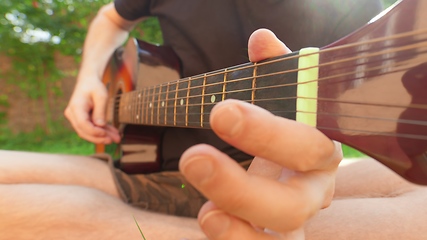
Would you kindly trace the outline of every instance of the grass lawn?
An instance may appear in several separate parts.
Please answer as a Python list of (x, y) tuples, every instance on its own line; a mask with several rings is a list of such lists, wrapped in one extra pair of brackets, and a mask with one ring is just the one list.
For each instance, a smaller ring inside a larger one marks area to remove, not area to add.
[[(88, 155), (94, 153), (94, 145), (79, 138), (77, 134), (70, 130), (58, 130), (52, 134), (47, 134), (40, 129), (30, 133), (11, 134), (5, 130), (0, 133), (0, 149), (9, 150), (15, 150), (30, 151), (52, 153), (60, 153), (69, 154)], [(343, 145), (343, 150), (345, 158), (353, 158), (363, 156), (363, 154), (347, 146)]]
[(79, 138), (78, 135), (70, 130), (64, 130), (56, 132), (53, 134), (47, 134), (40, 130), (36, 130), (36, 131), (28, 133), (12, 134), (0, 134), (0, 149), (9, 150), (16, 150), (40, 152), (53, 153), (75, 154), (82, 155), (94, 154), (94, 145), (90, 143)]

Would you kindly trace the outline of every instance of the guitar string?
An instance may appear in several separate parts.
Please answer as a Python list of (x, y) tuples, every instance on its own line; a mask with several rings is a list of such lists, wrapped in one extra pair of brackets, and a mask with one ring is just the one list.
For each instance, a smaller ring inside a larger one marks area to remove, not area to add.
[[(286, 111), (280, 110), (264, 109), (278, 116), (284, 117), (284, 115), (288, 114), (303, 113), (301, 114), (317, 115), (319, 116), (324, 115), (336, 118), (351, 118), (363, 120), (382, 121), (384, 122), (397, 123), (412, 125), (427, 126), (427, 121), (420, 120), (406, 119), (401, 119), (381, 117), (374, 117), (370, 111), (370, 116), (353, 115), (345, 114), (338, 114), (334, 112), (328, 112), (324, 111), (322, 112), (300, 111)], [(181, 112), (176, 114), (177, 118), (181, 119), (187, 116), (192, 117), (190, 118), (196, 117), (194, 118), (200, 119), (200, 115), (209, 116), (211, 112), (199, 113), (192, 113), (188, 114)], [(164, 120), (167, 116), (162, 113), (155, 116), (159, 117)], [(200, 124), (200, 121), (190, 122), (193, 124)], [(139, 123), (136, 120), (135, 123)], [(152, 121), (148, 122), (149, 123)]]
[[(158, 121), (153, 121), (154, 118), (150, 118), (152, 121), (135, 121), (135, 119), (130, 120), (126, 121), (120, 121), (122, 122), (146, 124), (151, 124), (163, 126), (181, 126), (200, 127), (201, 121), (195, 121), (181, 120), (184, 118), (189, 117), (188, 114), (179, 112), (175, 114), (176, 119), (172, 120), (166, 116), (162, 114), (155, 116)], [(401, 119), (378, 117), (354, 116), (350, 115), (340, 114), (329, 112), (318, 112), (298, 111), (300, 113), (307, 114), (323, 115), (327, 115), (332, 116), (337, 119), (340, 118), (356, 119), (364, 120), (388, 122), (392, 123), (401, 124), (416, 125), (427, 126), (427, 121), (414, 120), (406, 119)], [(427, 139), (427, 135), (411, 134), (407, 134), (399, 133), (394, 136), (398, 136), (405, 138)], [(278, 111), (270, 110), (274, 114), (282, 113), (287, 113), (294, 114), (298, 112), (296, 111)], [(365, 131), (363, 132), (370, 133), (380, 135), (384, 135), (383, 132)], [(351, 129), (346, 129), (345, 131), (361, 132), (363, 130)], [(344, 131), (343, 128), (328, 128), (331, 130)], [(201, 114), (207, 116), (203, 119), (209, 119), (210, 112)], [(201, 125), (205, 126), (209, 125), (209, 121), (204, 121)], [(197, 115), (196, 119), (199, 119), (200, 114), (193, 113), (189, 115)], [(317, 129), (326, 128), (323, 126), (316, 126)], [(174, 124), (167, 124), (167, 122), (174, 122)], [(159, 119), (163, 119), (160, 122)]]
[[(301, 113), (307, 114), (326, 115), (335, 116), (335, 118), (349, 118), (367, 120), (388, 122), (405, 124), (418, 125), (426, 126), (427, 122), (425, 121), (414, 120), (406, 119), (401, 119), (378, 117), (355, 116), (349, 115), (340, 114), (328, 112), (304, 112), (298, 111)], [(182, 118), (189, 117), (188, 114), (180, 112), (176, 113), (175, 112), (175, 116), (178, 120), (173, 121), (165, 115), (163, 113), (161, 110), (161, 114), (155, 116), (158, 121), (153, 121), (154, 118), (150, 118), (152, 121), (135, 121), (135, 119), (128, 121), (131, 123), (151, 124), (155, 124), (173, 126), (179, 125), (183, 126), (185, 125), (196, 126), (200, 126), (200, 121), (187, 121), (189, 120), (183, 121)], [(269, 109), (273, 114), (284, 113), (296, 113), (296, 111), (279, 111)], [(175, 122), (175, 125), (165, 124), (162, 122)], [(201, 115), (206, 115), (206, 120), (211, 113), (208, 112)], [(197, 115), (197, 120), (201, 114), (195, 113), (189, 115)], [(208, 122), (203, 122), (204, 125), (208, 124)], [(159, 119), (163, 119), (160, 122)]]
[[(419, 45), (412, 46), (407, 46), (396, 51), (377, 52), (368, 56), (364, 56), (360, 58), (353, 58), (340, 61), (324, 63), (313, 67), (303, 68), (298, 69), (294, 70), (288, 70), (254, 76), (247, 77), (234, 79), (231, 79), (225, 82), (217, 82), (209, 84), (199, 86), (191, 87), (187, 87), (182, 89), (178, 89), (178, 92), (187, 91), (206, 87), (221, 86), (224, 84), (235, 83), (247, 80), (252, 80), (255, 78), (272, 77), (274, 76), (295, 73), (302, 70), (308, 70), (313, 68), (317, 68), (331, 65), (335, 64), (354, 60), (372, 58), (380, 55), (389, 54), (394, 54), (400, 51), (410, 50), (417, 49)], [(304, 84), (316, 81), (319, 82), (325, 80), (341, 77), (362, 72), (353, 72), (339, 75), (333, 75), (325, 77), (320, 78), (316, 80), (304, 82), (298, 84)], [(147, 88), (151, 93), (151, 89), (157, 96), (156, 90), (158, 89), (160, 90), (167, 85), (163, 85), (152, 86)], [(169, 83), (170, 85), (181, 84), (188, 85), (188, 81), (177, 81)], [(190, 81), (198, 80), (202, 80), (204, 78), (190, 78), (189, 82)], [(427, 44), (419, 44), (424, 47), (427, 47)], [(365, 63), (361, 63), (358, 65), (367, 65), (366, 61)], [(169, 92), (172, 93), (176, 92), (176, 89)], [(380, 66), (376, 69), (383, 68), (385, 66)], [(288, 86), (286, 85), (280, 85), (279, 87)], [(424, 51), (418, 53), (426, 53)], [(141, 90), (133, 92), (141, 92)], [(394, 58), (389, 59), (387, 60), (393, 60)], [(296, 85), (293, 83), (289, 85)]]
[[(187, 114), (189, 113), (182, 113), (183, 107), (190, 108), (201, 106), (198, 104), (188, 104), (181, 106), (175, 107), (177, 106), (167, 107), (163, 107), (161, 111), (154, 105), (151, 109), (147, 109), (146, 112), (151, 115), (152, 113), (156, 113), (156, 118), (161, 118), (162, 119), (167, 116), (168, 110), (173, 110), (178, 113), (173, 114), (178, 118), (185, 116), (197, 115), (198, 116), (206, 114), (206, 113), (201, 114), (197, 113), (191, 114), (193, 113)], [(337, 101), (334, 99), (326, 99), (318, 98), (317, 100), (318, 102), (331, 101), (346, 104), (355, 104), (366, 105), (365, 103), (357, 102), (341, 101)], [(425, 125), (425, 122), (417, 121), (405, 120), (407, 124), (412, 124)], [(382, 107), (390, 107), (407, 108), (404, 106), (393, 106), (385, 104), (375, 104), (375, 106)], [(275, 100), (289, 100), (296, 99), (294, 96), (289, 98), (275, 98)], [(286, 111), (272, 111), (271, 109), (269, 110), (276, 114), (281, 113), (286, 113)], [(364, 118), (359, 116), (347, 116), (340, 114), (337, 116), (346, 117), (355, 117)], [(215, 105), (217, 103), (208, 103), (204, 105), (207, 107)], [(378, 120), (391, 121), (396, 121), (395, 119), (380, 119)], [(144, 110), (137, 112), (134, 111), (133, 113), (140, 114), (146, 111)], [(257, 101), (257, 103), (263, 101), (271, 101), (266, 99), (262, 99)], [(426, 108), (422, 106), (417, 106), (415, 105), (411, 107), (416, 107), (422, 109)], [(366, 119), (373, 119), (368, 117), (363, 117)], [(156, 111), (152, 110), (156, 108), (158, 109)], [(319, 115), (325, 113), (316, 113)], [(305, 98), (310, 99), (316, 100), (313, 98)], [(316, 114), (315, 112), (310, 114)], [(403, 120), (397, 120), (400, 122)], [(147, 120), (143, 122), (148, 122)], [(307, 112), (304, 114), (308, 114)], [(249, 102), (251, 101), (246, 101)]]
[[(369, 57), (373, 57), (386, 54), (392, 54), (396, 53), (400, 51), (408, 50), (412, 50), (411, 46), (415, 49), (420, 45), (423, 46), (427, 46), (423, 44), (417, 44), (410, 46), (406, 45), (397, 49), (383, 51), (374, 53), (369, 55), (365, 55), (358, 57), (354, 57), (343, 59), (339, 61), (334, 61), (328, 62), (311, 67), (298, 69), (289, 70), (267, 74), (255, 76), (257, 78), (261, 77), (274, 76), (280, 74), (294, 73), (302, 70), (306, 70), (350, 61), (354, 60), (365, 59)], [(185, 78), (181, 79), (177, 81), (170, 82), (169, 84), (181, 84), (189, 82), (187, 81), (201, 80), (205, 78), (241, 70), (248, 69), (252, 69), (252, 68), (281, 61), (286, 61), (291, 59), (298, 58), (304, 56), (313, 55), (311, 54), (305, 54), (301, 55), (293, 56), (287, 58), (283, 58), (275, 59), (269, 61), (252, 64), (243, 64), (242, 67), (237, 66), (230, 70), (231, 69), (220, 70), (209, 73), (202, 75)], [(382, 41), (386, 39), (390, 40), (399, 38), (409, 36), (420, 33), (426, 33), (427, 29), (422, 29), (424, 30), (414, 31), (402, 34), (398, 34), (392, 37), (388, 37), (379, 38), (371, 41), (367, 41), (360, 43), (349, 44), (344, 46), (335, 47), (330, 49), (322, 50), (318, 53), (333, 51), (348, 48), (348, 46), (354, 46)], [(167, 86), (161, 83), (160, 85), (148, 87), (149, 90), (160, 89)], [(254, 76), (241, 79), (235, 79), (227, 81), (227, 83), (250, 79), (254, 77)], [(212, 86), (218, 84), (223, 84), (223, 82), (218, 83), (213, 83), (204, 86)], [(418, 41), (412, 41), (415, 42), (424, 42), (427, 40), (420, 40)], [(389, 49), (394, 46), (388, 46)], [(181, 91), (185, 91), (188, 89), (184, 89)], [(332, 76), (327, 78), (332, 78)]]
[[(268, 90), (276, 88), (280, 88), (290, 86), (294, 86), (311, 82), (315, 82), (316, 80), (308, 81), (304, 83), (279, 84), (278, 85), (270, 86), (257, 87), (256, 89), (250, 88), (231, 91), (227, 91), (226, 94), (239, 93), (250, 92), (254, 90), (258, 91), (263, 90)], [(190, 97), (178, 97), (173, 99), (169, 99), (170, 101), (174, 101), (185, 100), (189, 101), (192, 99), (203, 97), (208, 97), (213, 95), (217, 95), (224, 94), (224, 92), (214, 92), (209, 94), (201, 95), (193, 95)], [(370, 68), (362, 72), (369, 72), (375, 70), (381, 70), (381, 69), (394, 66), (393, 64), (392, 66), (386, 65), (376, 67)], [(158, 104), (169, 100), (167, 99), (161, 99), (159, 92), (154, 94), (160, 97), (155, 101), (151, 104)], [(385, 72), (382, 74), (378, 74), (374, 76), (379, 76), (388, 74), (395, 73), (407, 70), (408, 68), (403, 69), (392, 71)], [(337, 75), (333, 78), (337, 77), (349, 75), (356, 75), (361, 72), (354, 71), (356, 72), (348, 72), (345, 74)], [(271, 98), (267, 99), (256, 99), (253, 101), (268, 100), (279, 100), (284, 98)], [(363, 77), (358, 77), (360, 78), (347, 79), (346, 82), (350, 82), (361, 78)], [(148, 94), (146, 98), (151, 98), (153, 95)], [(328, 77), (321, 79), (326, 80), (330, 78)], [(370, 76), (365, 75), (364, 78), (368, 78)], [(182, 90), (183, 93), (186, 90)], [(370, 104), (369, 102), (364, 104)], [(333, 101), (335, 99), (330, 99)], [(337, 83), (336, 81), (333, 83)], [(188, 91), (185, 92), (188, 93)]]
[[(318, 80), (308, 81), (304, 83), (297, 83), (285, 84), (267, 87), (268, 88), (276, 88), (280, 87), (291, 86), (301, 84), (305, 84), (316, 81), (322, 81), (345, 76), (359, 73), (363, 72), (361, 71), (357, 72), (352, 72), (339, 75), (331, 76), (320, 78)], [(156, 92), (156, 88), (151, 88), (153, 89), (148, 90), (149, 94), (144, 97), (149, 97), (147, 98), (160, 94), (161, 89), (159, 86), (159, 92)], [(383, 65), (378, 67), (368, 69), (363, 71), (365, 73), (373, 70), (377, 70), (387, 67)], [(183, 90), (178, 90), (178, 92), (183, 92), (187, 93), (191, 89), (181, 89)], [(241, 79), (236, 79), (238, 80), (233, 80), (226, 83), (228, 83), (238, 81), (244, 81)], [(215, 93), (210, 93), (210, 95), (215, 94), (224, 94), (224, 92), (219, 92)], [(254, 78), (252, 77), (247, 77), (249, 78), (244, 78), (244, 80), (251, 80)], [(266, 75), (260, 75), (256, 77), (258, 78), (262, 78)], [(197, 88), (202, 88), (205, 86), (202, 86), (198, 87), (193, 87), (193, 90)], [(234, 91), (234, 92), (239, 91), (246, 91), (243, 89), (242, 89)], [(173, 90), (169, 92), (172, 93), (177, 92)], [(200, 96), (191, 96), (191, 98), (198, 97)], [(222, 85), (225, 83), (223, 82), (219, 83), (217, 83)], [(225, 92), (228, 93), (233, 93), (233, 90), (229, 92)], [(256, 88), (255, 90), (260, 90), (260, 88)], [(348, 80), (346, 81), (351, 81), (355, 79), (350, 79), (352, 80)], [(275, 73), (276, 75), (282, 73)], [(253, 90), (255, 89), (249, 89), (249, 90)], [(152, 91), (153, 94), (151, 94)]]
[[(179, 97), (171, 99), (162, 99), (159, 101), (157, 97), (155, 101), (146, 101), (158, 106), (161, 102), (172, 101), (189, 100), (189, 103), (193, 99), (203, 97), (207, 97), (215, 95), (220, 95), (225, 93), (222, 92), (216, 92), (203, 95), (193, 95), (190, 97)], [(289, 84), (284, 84), (272, 86), (257, 87), (255, 90), (259, 91), (260, 90), (269, 90), (269, 89), (285, 87), (298, 85), (302, 83), (293, 83)], [(231, 91), (226, 92), (226, 94), (236, 93), (249, 92), (253, 91), (255, 89), (249, 88), (247, 89), (242, 89)], [(379, 70), (383, 68), (390, 67), (389, 65), (384, 65), (376, 67), (370, 68), (362, 72), (367, 72), (375, 70)], [(394, 73), (406, 70), (410, 68), (406, 68), (398, 70), (386, 72), (382, 74), (376, 75), (377, 76)], [(410, 105), (408, 106), (394, 106), (397, 107), (423, 108), (425, 108), (425, 105)], [(254, 101), (277, 100), (282, 100), (287, 98), (271, 98), (267, 99), (254, 99)], [(356, 75), (361, 72), (356, 72), (358, 71), (349, 73), (335, 76), (336, 77), (344, 76), (349, 75)], [(143, 98), (151, 99), (154, 95), (149, 93)], [(329, 99), (330, 101), (339, 103), (341, 102), (334, 99)], [(359, 78), (355, 78), (346, 80), (346, 81), (350, 82), (355, 80)], [(368, 105), (375, 105), (375, 103), (361, 103)], [(116, 103), (120, 102), (120, 98), (116, 98)], [(329, 77), (322, 79), (325, 80), (333, 77)], [(298, 98), (296, 97), (291, 97), (290, 99)], [(308, 81), (305, 83), (314, 82), (312, 81)], [(186, 89), (184, 93), (187, 93)], [(357, 102), (353, 103), (361, 104)], [(387, 106), (386, 104), (381, 106)], [(388, 105), (392, 107), (394, 105)], [(158, 94), (157, 92), (154, 96)], [(206, 103), (202, 105), (206, 105)], [(181, 91), (184, 92), (184, 90)], [(118, 106), (118, 104), (115, 105)], [(172, 92), (174, 91), (169, 91)], [(352, 102), (347, 102), (350, 103)]]
[[(223, 74), (222, 71), (221, 73), (217, 73), (219, 74)], [(299, 56), (298, 56), (296, 57), (301, 57)], [(160, 91), (160, 86), (159, 89)], [(365, 57), (365, 56), (364, 55), (364, 57)], [(233, 70), (234, 70), (234, 69), (233, 68)], [(259, 77), (259, 76), (258, 75), (258, 77)], [(155, 89), (155, 88), (154, 87), (154, 89)]]
[[(316, 126), (317, 129), (322, 130), (327, 130), (343, 132), (348, 132), (371, 135), (380, 136), (387, 136), (408, 139), (427, 140), (427, 135), (414, 134), (408, 133), (385, 132), (377, 131), (369, 131), (357, 129), (342, 128), (338, 128), (322, 126)], [(177, 127), (184, 126), (188, 125), (188, 127), (195, 128), (203, 128), (201, 127), (200, 126), (200, 122), (192, 122), (180, 121), (176, 121), (176, 124), (167, 124), (151, 122), (152, 123), (143, 123), (145, 124), (149, 124), (157, 126), (170, 127)], [(209, 121), (204, 121), (203, 124), (204, 128), (208, 128), (210, 125)], [(129, 121), (124, 121), (121, 123), (135, 124), (135, 122)]]
[[(417, 36), (417, 34), (427, 34), (427, 29), (419, 29), (421, 30), (411, 31), (391, 36), (382, 37), (360, 42), (347, 44), (326, 49), (322, 49), (318, 52), (298, 55), (269, 60), (256, 63), (256, 67), (267, 65), (274, 63), (296, 59), (302, 57), (329, 52), (336, 51), (344, 50), (348, 48), (359, 47), (365, 45), (386, 41), (396, 40), (400, 38)], [(226, 68), (221, 70), (217, 70), (203, 75), (198, 75), (177, 80), (169, 83), (185, 83), (188, 81), (201, 80), (205, 77), (211, 77), (240, 70), (251, 69), (255, 67), (255, 65), (246, 63), (247, 64), (238, 65), (230, 68)], [(359, 57), (354, 57), (341, 60), (342, 62), (361, 59), (367, 57), (365, 56)], [(301, 70), (305, 70), (318, 67), (324, 65), (319, 65), (311, 67), (302, 69), (295, 69), (289, 72), (296, 72)], [(335, 64), (340, 62), (337, 61), (333, 61), (325, 63), (330, 65)], [(427, 40), (427, 39), (410, 42), (413, 43), (424, 42)], [(394, 47), (391, 45), (386, 47), (389, 48)], [(357, 52), (357, 53), (366, 51), (366, 50)], [(376, 53), (377, 56), (382, 54)], [(388, 53), (394, 53), (393, 51)], [(157, 86), (162, 86), (162, 84)], [(407, 46), (407, 44), (404, 45)]]

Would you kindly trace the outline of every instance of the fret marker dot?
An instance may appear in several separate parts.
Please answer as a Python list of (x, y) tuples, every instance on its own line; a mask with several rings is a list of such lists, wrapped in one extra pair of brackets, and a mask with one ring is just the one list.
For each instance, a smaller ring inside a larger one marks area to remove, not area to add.
[(212, 95), (210, 101), (211, 99), (211, 103), (213, 103), (217, 100), (216, 99), (215, 95)]
[(141, 98), (141, 93), (139, 93), (138, 96), (138, 98)]
[(164, 107), (165, 106), (165, 102), (163, 101), (162, 100), (161, 106)]
[(149, 108), (152, 108), (152, 103), (150, 101), (149, 106)]
[(180, 105), (183, 105), (184, 104), (184, 100), (182, 98), (180, 101)]
[(136, 119), (139, 119), (139, 115), (138, 116), (137, 114)]

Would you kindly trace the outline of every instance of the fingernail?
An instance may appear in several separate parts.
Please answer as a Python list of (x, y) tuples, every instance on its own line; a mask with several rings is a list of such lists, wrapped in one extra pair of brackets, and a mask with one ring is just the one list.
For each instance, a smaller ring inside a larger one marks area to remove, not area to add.
[(225, 215), (223, 211), (219, 210), (215, 210), (206, 214), (200, 221), (201, 228), (202, 228), (204, 232), (208, 237), (210, 239), (215, 239), (219, 237), (223, 234), (229, 229), (230, 225), (230, 218), (226, 215)]
[(237, 135), (241, 130), (242, 111), (236, 106), (232, 104), (226, 104), (228, 105), (218, 106), (213, 115), (212, 122), (212, 126), (218, 134), (224, 135), (230, 137)]
[(212, 160), (211, 160), (207, 157), (201, 157), (197, 156), (197, 157), (190, 158), (189, 160), (185, 161), (183, 165), (181, 167), (182, 171), (185, 176), (192, 184), (197, 184), (195, 185), (202, 183), (208, 179), (212, 175), (213, 171), (213, 165)]

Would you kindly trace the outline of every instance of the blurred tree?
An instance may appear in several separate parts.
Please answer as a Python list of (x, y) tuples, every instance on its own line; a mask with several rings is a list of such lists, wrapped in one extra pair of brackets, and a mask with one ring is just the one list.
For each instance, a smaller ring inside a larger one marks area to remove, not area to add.
[(387, 7), (391, 5), (397, 1), (395, 0), (383, 0), (384, 6)]
[[(20, 1), (12, 0), (0, 0), (0, 54), (8, 57), (11, 61), (11, 68), (6, 72), (0, 73), (0, 79), (4, 79), (10, 84), (16, 84), (32, 98), (37, 99), (43, 99), (47, 121), (45, 128), (52, 131), (52, 121), (48, 104), (48, 96), (61, 94), (60, 88), (53, 83), (60, 80), (64, 73), (56, 68), (54, 56), (58, 53), (74, 57), (76, 61), (80, 61), (81, 50), (88, 26), (91, 20), (102, 5), (111, 2), (111, 0), (24, 0)], [(149, 42), (161, 43), (162, 39), (156, 19), (149, 19), (133, 34)], [(7, 107), (7, 95), (0, 95), (0, 104)], [(0, 123), (4, 122), (5, 116), (4, 111), (0, 116)]]

